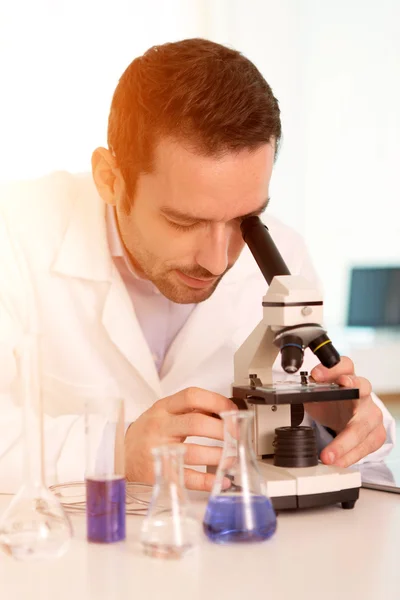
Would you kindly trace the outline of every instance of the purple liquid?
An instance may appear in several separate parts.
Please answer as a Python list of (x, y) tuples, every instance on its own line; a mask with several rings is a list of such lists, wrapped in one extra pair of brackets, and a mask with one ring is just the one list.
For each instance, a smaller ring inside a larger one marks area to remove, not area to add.
[(251, 496), (247, 503), (242, 496), (221, 495), (209, 500), (203, 523), (204, 532), (211, 541), (219, 543), (246, 542), (256, 542), (265, 540), (271, 537), (276, 529), (276, 516), (270, 500), (264, 496)]
[(124, 540), (126, 536), (126, 518), (125, 505), (126, 501), (125, 478), (116, 478), (114, 479), (104, 480), (86, 479), (87, 533), (88, 541), (100, 543), (110, 543)]

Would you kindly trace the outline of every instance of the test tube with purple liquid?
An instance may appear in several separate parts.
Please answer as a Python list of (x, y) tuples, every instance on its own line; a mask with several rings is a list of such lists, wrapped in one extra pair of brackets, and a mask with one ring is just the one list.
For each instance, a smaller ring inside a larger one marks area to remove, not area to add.
[(86, 465), (86, 485), (87, 538), (89, 542), (102, 543), (110, 543), (124, 540), (126, 536), (125, 516), (126, 494), (124, 467), (124, 403), (122, 399), (108, 398), (87, 401), (85, 408)]

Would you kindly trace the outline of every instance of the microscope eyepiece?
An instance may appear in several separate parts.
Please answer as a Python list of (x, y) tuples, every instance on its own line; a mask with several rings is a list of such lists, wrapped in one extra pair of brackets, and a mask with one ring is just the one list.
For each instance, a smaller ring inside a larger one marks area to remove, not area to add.
[(280, 343), (281, 359), (281, 364), (284, 371), (290, 374), (296, 373), (301, 367), (303, 363), (304, 351), (303, 343), (300, 337), (293, 335), (287, 335), (282, 338)]
[(328, 368), (332, 368), (333, 367), (340, 362), (340, 356), (326, 333), (321, 335), (314, 340), (308, 346), (317, 357), (320, 361), (322, 365)]
[(268, 229), (258, 216), (252, 216), (244, 219), (241, 224), (241, 230), (243, 238), (254, 257), (265, 279), (269, 285), (274, 277), (280, 275), (291, 275), (271, 236)]

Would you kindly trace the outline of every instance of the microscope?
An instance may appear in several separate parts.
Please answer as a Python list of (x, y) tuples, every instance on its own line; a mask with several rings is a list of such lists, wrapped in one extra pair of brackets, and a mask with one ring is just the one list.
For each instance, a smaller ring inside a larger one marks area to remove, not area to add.
[[(240, 409), (254, 411), (253, 446), (261, 473), (267, 484), (267, 491), (275, 510), (305, 508), (340, 503), (343, 508), (353, 508), (358, 497), (361, 480), (359, 471), (325, 465), (318, 461), (316, 433), (315, 428), (301, 426), (304, 416), (304, 404), (312, 402), (330, 402), (356, 399), (360, 396), (357, 389), (345, 388), (335, 384), (317, 383), (305, 372), (301, 370), (305, 349), (309, 348), (325, 367), (333, 368), (341, 359), (322, 325), (323, 296), (303, 277), (291, 275), (267, 228), (257, 216), (244, 219), (241, 225), (242, 235), (269, 286), (268, 290), (262, 301), (263, 319), (234, 354), (234, 383), (232, 387), (232, 399)], [(284, 381), (273, 383), (272, 369), (279, 352), (283, 371), (287, 374)], [(294, 375), (300, 371), (300, 378), (295, 380)]]

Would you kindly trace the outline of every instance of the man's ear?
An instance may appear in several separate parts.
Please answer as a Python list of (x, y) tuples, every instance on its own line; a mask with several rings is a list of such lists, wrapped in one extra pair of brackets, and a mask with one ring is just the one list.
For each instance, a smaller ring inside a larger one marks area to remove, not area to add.
[(99, 147), (93, 152), (91, 161), (93, 178), (98, 192), (101, 197), (107, 204), (115, 206), (118, 200), (125, 192), (125, 184), (121, 173), (117, 165), (115, 158), (109, 150)]

